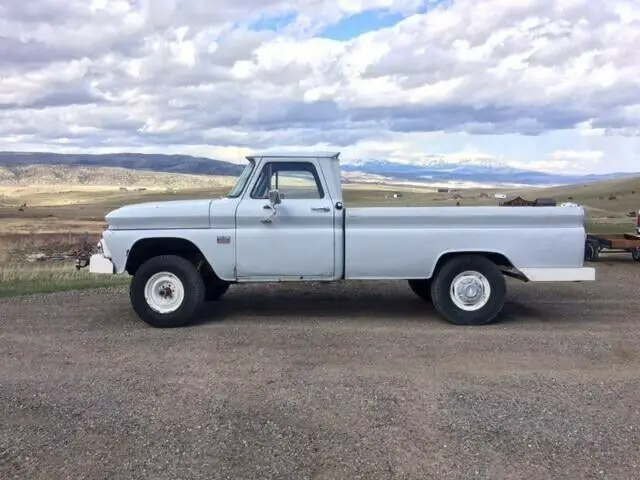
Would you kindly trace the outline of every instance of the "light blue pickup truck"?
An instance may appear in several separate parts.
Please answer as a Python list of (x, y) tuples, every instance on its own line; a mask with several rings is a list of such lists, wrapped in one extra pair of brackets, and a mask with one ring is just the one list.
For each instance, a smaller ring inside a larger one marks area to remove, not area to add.
[(226, 198), (200, 200), (155, 202), (124, 206), (105, 215), (108, 226), (95, 252), (85, 262), (93, 274), (131, 274), (130, 299), (134, 310), (142, 320), (155, 327), (176, 327), (190, 323), (204, 302), (219, 299), (234, 283), (251, 282), (371, 280), (405, 280), (418, 297), (430, 302), (445, 319), (458, 325), (479, 325), (493, 322), (502, 310), (506, 292), (505, 275), (532, 282), (561, 282), (594, 281), (596, 271), (583, 265), (585, 246), (584, 212), (582, 208), (542, 207), (378, 207), (346, 208), (343, 203), (338, 153), (290, 153), (281, 155), (259, 154), (247, 157), (247, 164)]

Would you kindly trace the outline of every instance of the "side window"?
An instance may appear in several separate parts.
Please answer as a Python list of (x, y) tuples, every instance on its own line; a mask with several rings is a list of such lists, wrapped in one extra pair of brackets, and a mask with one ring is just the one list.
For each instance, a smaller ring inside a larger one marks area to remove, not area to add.
[(283, 199), (317, 199), (324, 198), (324, 192), (315, 167), (311, 162), (272, 162), (264, 165), (261, 173), (251, 193), (251, 198), (264, 199), (268, 198), (268, 192), (272, 189), (279, 189)]

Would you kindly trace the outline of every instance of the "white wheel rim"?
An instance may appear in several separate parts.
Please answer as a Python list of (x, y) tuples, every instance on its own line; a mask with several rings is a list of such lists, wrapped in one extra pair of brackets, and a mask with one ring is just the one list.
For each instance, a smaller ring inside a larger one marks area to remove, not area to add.
[(491, 288), (489, 282), (486, 277), (478, 272), (472, 271), (465, 271), (456, 276), (451, 283), (450, 290), (450, 296), (454, 304), (463, 311), (475, 311), (480, 309), (486, 305), (491, 295)]
[(169, 272), (159, 272), (150, 277), (146, 283), (144, 292), (146, 301), (150, 308), (159, 313), (163, 314), (170, 313), (178, 309), (184, 301), (185, 291), (183, 284), (177, 276)]

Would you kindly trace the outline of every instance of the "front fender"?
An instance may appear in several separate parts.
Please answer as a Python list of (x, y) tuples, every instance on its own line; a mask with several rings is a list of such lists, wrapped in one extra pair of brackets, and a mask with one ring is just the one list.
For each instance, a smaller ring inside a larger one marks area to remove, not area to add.
[[(104, 239), (111, 254), (111, 259), (114, 264), (117, 273), (125, 273), (129, 257), (136, 243), (144, 240), (165, 239), (175, 239), (190, 242), (200, 251), (220, 279), (227, 281), (235, 281), (235, 231), (231, 229), (200, 229), (184, 230), (118, 230), (105, 232)], [(156, 254), (164, 254), (160, 251)]]

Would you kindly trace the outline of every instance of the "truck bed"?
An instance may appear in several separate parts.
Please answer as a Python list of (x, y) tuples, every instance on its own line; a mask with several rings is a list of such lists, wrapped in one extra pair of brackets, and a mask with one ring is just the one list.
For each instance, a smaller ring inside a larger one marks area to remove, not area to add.
[(524, 207), (513, 209), (489, 206), (485, 207), (371, 207), (349, 208), (345, 210), (345, 277), (351, 279), (398, 278), (429, 278), (439, 258), (448, 252), (464, 251), (495, 252), (504, 256), (515, 268), (574, 268), (583, 266), (583, 252), (575, 246), (584, 244), (584, 211), (580, 208), (550, 208)]

